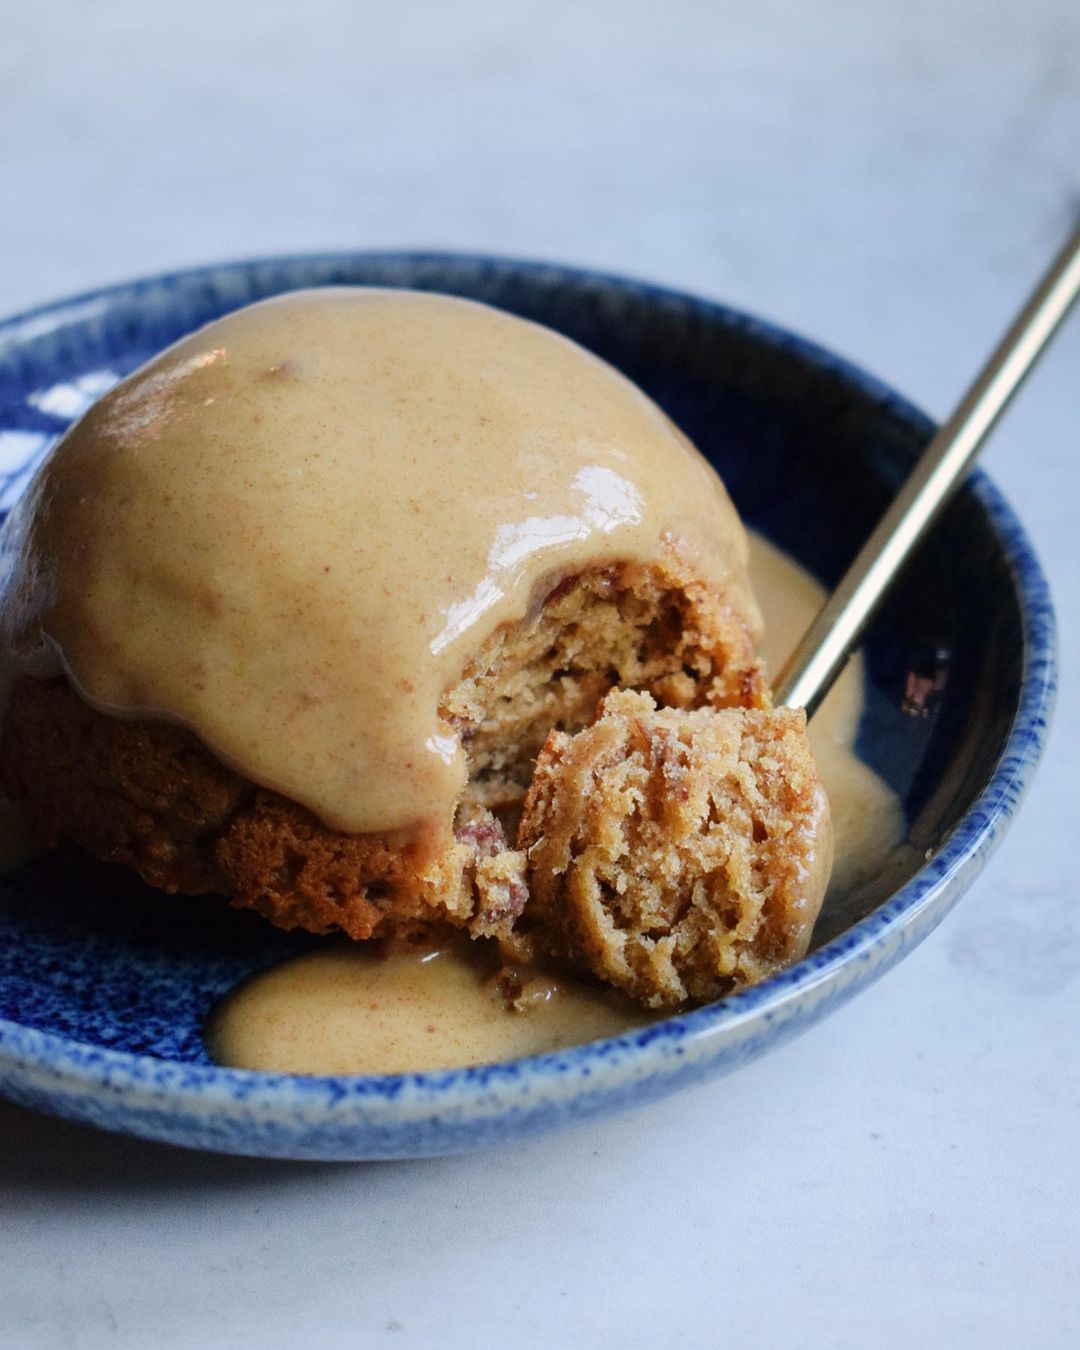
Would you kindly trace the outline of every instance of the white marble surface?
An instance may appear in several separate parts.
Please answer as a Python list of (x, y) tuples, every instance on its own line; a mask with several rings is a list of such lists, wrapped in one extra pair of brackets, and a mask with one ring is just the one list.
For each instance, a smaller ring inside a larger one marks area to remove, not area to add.
[[(1080, 322), (1074, 322), (1026, 390), (986, 457), (1036, 539), (1057, 594), (1065, 676), (1052, 748), (1018, 823), (983, 877), (942, 929), (885, 980), (808, 1036), (737, 1075), (612, 1122), (485, 1156), (404, 1165), (292, 1166), (185, 1155), (0, 1107), (0, 1344), (14, 1348), (91, 1347), (614, 1346), (1067, 1347), (1080, 1344), (1080, 910), (1073, 853), (1079, 799), (1072, 776), (1080, 733), (1080, 596), (1074, 516), (1080, 487)], [(1080, 202), (1080, 13), (1074, 0), (763, 0), (759, 3), (347, 3), (0, 2), (0, 311), (115, 279), (185, 263), (303, 248), (413, 244), (477, 248), (601, 265), (692, 288), (761, 312), (843, 350), (940, 415), (979, 361)]]

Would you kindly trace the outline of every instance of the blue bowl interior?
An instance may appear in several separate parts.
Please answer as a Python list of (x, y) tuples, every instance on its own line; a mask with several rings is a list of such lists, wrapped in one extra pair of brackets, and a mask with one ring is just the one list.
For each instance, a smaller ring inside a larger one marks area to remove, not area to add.
[[(0, 505), (7, 507), (25, 484), (28, 469), (109, 379), (125, 374), (186, 332), (242, 304), (290, 288), (329, 284), (377, 284), (435, 289), (470, 296), (546, 323), (581, 342), (626, 372), (667, 410), (719, 469), (745, 519), (832, 585), (878, 518), (932, 428), (925, 418), (837, 358), (741, 315), (663, 291), (555, 268), (437, 256), (355, 255), (213, 269), (131, 286), (10, 325), (19, 341), (5, 348), (0, 329), (0, 451), (19, 466), (0, 482)], [(214, 898), (164, 897), (125, 873), (60, 850), (0, 879), (0, 1017), (104, 1047), (205, 1065), (202, 1029), (215, 1002), (242, 978), (318, 941), (304, 934), (283, 934)], [(956, 498), (867, 633), (868, 703), (860, 733), (859, 752), (903, 797), (916, 850), (937, 850), (992, 775), (1015, 718), (1023, 658), (1023, 624), (1008, 563), (979, 493), (969, 487)], [(820, 946), (877, 908), (913, 871), (910, 850), (901, 862), (828, 907), (814, 936)], [(903, 710), (911, 682), (933, 690), (921, 716)]]

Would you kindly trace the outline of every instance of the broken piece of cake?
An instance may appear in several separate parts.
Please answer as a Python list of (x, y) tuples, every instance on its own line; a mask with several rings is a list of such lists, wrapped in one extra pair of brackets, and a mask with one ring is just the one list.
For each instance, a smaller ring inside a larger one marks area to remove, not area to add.
[(617, 690), (604, 699), (596, 722), (574, 735), (553, 731), (539, 756), (523, 812), (518, 842), (527, 859), (530, 933), (540, 949), (586, 969), (651, 1008), (712, 999), (770, 976), (805, 953), (828, 881), (832, 851), (828, 802), (806, 737), (804, 713), (789, 709), (660, 709), (648, 694)]

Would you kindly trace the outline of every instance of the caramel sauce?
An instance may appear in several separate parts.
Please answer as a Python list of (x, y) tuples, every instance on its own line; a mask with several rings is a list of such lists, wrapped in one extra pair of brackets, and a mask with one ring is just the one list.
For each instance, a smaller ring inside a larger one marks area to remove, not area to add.
[(219, 1063), (258, 1070), (307, 1073), (406, 1072), (504, 1060), (556, 1050), (584, 1041), (613, 1036), (649, 1020), (649, 1015), (618, 995), (560, 977), (546, 978), (527, 1012), (508, 1011), (490, 976), (488, 954), (468, 941), (423, 950), (407, 946), (381, 950), (381, 944), (328, 944), (326, 948), (287, 961), (243, 984), (217, 1009), (206, 1034), (211, 1054)]
[(447, 830), (467, 772), (459, 737), (439, 715), (440, 701), (488, 635), (525, 614), (545, 585), (589, 562), (657, 559), (671, 548), (732, 598), (751, 631), (758, 617), (746, 584), (746, 538), (719, 478), (664, 413), (612, 367), (551, 330), (477, 303), (420, 292), (345, 287), (287, 294), (232, 313), (177, 343), (109, 392), (60, 441), (9, 519), (2, 536), (8, 579), (0, 614), (0, 652), (8, 676), (66, 674), (86, 701), (113, 716), (164, 718), (182, 723), (243, 776), (304, 804), (331, 827), (361, 834), (435, 823)]

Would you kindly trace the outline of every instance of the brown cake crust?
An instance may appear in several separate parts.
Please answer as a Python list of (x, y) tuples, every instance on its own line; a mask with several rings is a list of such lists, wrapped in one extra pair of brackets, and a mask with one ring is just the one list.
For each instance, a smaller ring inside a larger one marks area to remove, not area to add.
[(47, 846), (69, 838), (98, 857), (133, 869), (152, 885), (169, 892), (223, 892), (239, 907), (253, 908), (279, 926), (325, 933), (339, 928), (355, 939), (399, 935), (415, 926), (447, 921), (494, 937), (514, 922), (524, 905), (523, 860), (508, 849), (500, 822), (482, 808), (462, 807), (453, 830), (438, 834), (352, 835), (330, 830), (302, 806), (255, 785), (222, 765), (190, 732), (168, 723), (118, 720), (91, 709), (63, 681), (25, 681), (14, 688), (2, 754), (8, 793), (28, 807), (37, 832)]
[(615, 684), (648, 689), (663, 703), (686, 708), (706, 703), (764, 705), (768, 696), (754, 650), (754, 619), (745, 612), (739, 588), (720, 594), (691, 577), (674, 555), (662, 563), (608, 566), (560, 580), (538, 599), (529, 615), (490, 638), (443, 701), (442, 715), (463, 738), (471, 777), (454, 822), (429, 822), (415, 831), (354, 835), (332, 830), (304, 807), (226, 768), (190, 731), (170, 723), (120, 719), (95, 711), (62, 680), (21, 680), (12, 692), (0, 747), (0, 780), (8, 795), (25, 805), (39, 835), (49, 845), (69, 838), (99, 858), (130, 867), (153, 886), (172, 892), (218, 891), (283, 927), (323, 933), (339, 928), (358, 940), (447, 920), (480, 935), (508, 939), (525, 903), (524, 859), (510, 847), (494, 809), (511, 823), (529, 786), (535, 756), (554, 726), (574, 731), (591, 721), (599, 698)]
[(649, 695), (617, 690), (606, 698), (596, 723), (573, 736), (553, 731), (540, 754), (522, 817), (517, 846), (527, 855), (529, 933), (540, 949), (580, 966), (651, 1007), (709, 1000), (764, 978), (805, 954), (828, 879), (832, 847), (827, 800), (805, 735), (805, 714), (794, 710), (658, 710)]

